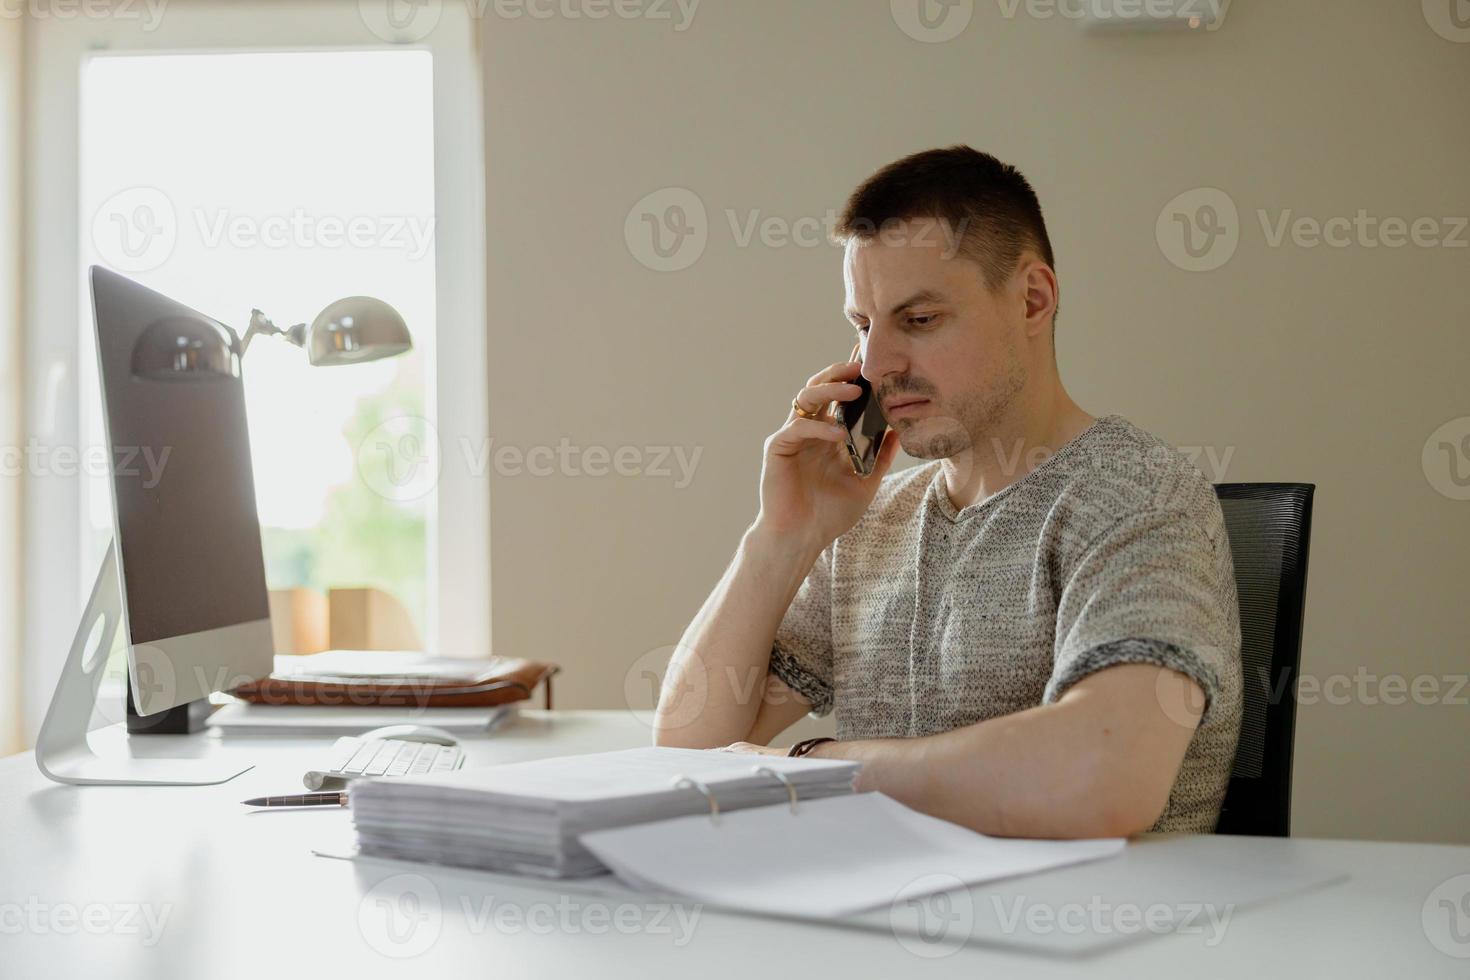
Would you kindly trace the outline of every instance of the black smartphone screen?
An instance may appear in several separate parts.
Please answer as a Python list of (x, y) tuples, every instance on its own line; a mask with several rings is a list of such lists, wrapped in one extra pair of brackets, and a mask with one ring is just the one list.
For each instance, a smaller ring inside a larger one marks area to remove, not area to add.
[(877, 400), (873, 395), (871, 383), (860, 375), (853, 381), (863, 390), (857, 399), (839, 403), (840, 417), (847, 431), (846, 445), (850, 459), (855, 471), (861, 475), (866, 475), (872, 472), (887, 426)]

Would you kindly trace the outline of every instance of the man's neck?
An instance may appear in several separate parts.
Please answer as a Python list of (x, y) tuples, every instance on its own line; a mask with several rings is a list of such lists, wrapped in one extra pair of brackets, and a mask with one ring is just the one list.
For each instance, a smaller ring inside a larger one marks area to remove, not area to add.
[(1076, 405), (1063, 390), (1057, 389), (1055, 398), (1040, 408), (1031, 409), (1019, 404), (1019, 410), (982, 433), (976, 434), (973, 449), (941, 461), (947, 493), (956, 511), (981, 502), (1022, 479), (1048, 458), (1091, 426), (1096, 419)]

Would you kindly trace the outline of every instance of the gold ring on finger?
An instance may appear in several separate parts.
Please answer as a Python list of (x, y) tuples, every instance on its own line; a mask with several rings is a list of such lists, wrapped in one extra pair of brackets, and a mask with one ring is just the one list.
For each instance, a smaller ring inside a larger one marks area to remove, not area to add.
[(810, 412), (806, 410), (799, 404), (798, 400), (794, 398), (792, 404), (793, 410), (798, 417), (808, 419), (821, 419), (820, 413)]

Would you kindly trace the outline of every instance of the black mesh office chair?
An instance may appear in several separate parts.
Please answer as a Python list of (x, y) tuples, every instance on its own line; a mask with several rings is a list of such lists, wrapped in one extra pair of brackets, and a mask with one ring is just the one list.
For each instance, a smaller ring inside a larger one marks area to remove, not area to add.
[(1243, 722), (1236, 756), (1216, 833), (1289, 837), (1292, 764), (1296, 702), (1295, 691), (1299, 667), (1314, 484), (1256, 483), (1216, 485), (1230, 542), (1238, 590), (1242, 639)]

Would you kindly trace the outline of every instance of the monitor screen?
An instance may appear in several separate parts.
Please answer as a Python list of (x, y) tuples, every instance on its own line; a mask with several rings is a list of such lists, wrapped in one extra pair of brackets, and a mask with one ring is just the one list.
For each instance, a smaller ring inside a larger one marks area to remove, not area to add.
[(93, 268), (92, 279), (105, 424), (113, 468), (113, 499), (134, 701), (140, 714), (151, 714), (270, 673), (273, 653), (268, 602), (243, 390), (229, 332), (216, 321), (105, 269)]

